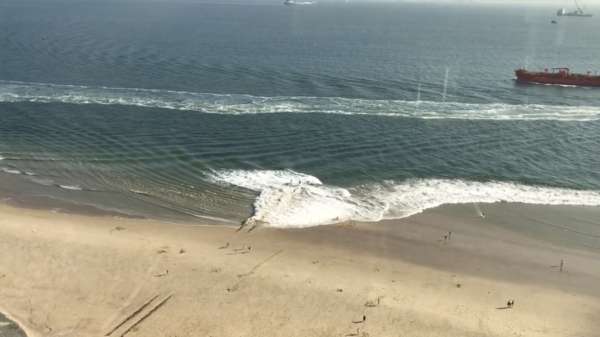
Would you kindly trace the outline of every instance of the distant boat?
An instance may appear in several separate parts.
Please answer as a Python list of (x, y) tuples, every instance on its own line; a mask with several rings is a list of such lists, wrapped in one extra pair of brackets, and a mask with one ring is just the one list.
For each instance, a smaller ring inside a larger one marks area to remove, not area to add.
[(557, 24), (557, 21), (555, 20), (551, 20), (552, 25), (553, 24)]
[(574, 0), (576, 8), (576, 10), (569, 12), (562, 8), (557, 11), (557, 16), (582, 17), (591, 17), (594, 15), (586, 13), (585, 13), (578, 3), (577, 0)]
[(546, 69), (542, 72), (534, 72), (523, 69), (515, 70), (517, 81), (523, 83), (544, 84), (567, 85), (600, 87), (600, 76), (596, 75), (593, 75), (589, 72), (586, 74), (571, 73), (569, 68), (553, 68), (551, 73)]
[(285, 0), (284, 3), (284, 5), (290, 6), (297, 5), (311, 5), (317, 3), (314, 1), (301, 1), (289, 0)]

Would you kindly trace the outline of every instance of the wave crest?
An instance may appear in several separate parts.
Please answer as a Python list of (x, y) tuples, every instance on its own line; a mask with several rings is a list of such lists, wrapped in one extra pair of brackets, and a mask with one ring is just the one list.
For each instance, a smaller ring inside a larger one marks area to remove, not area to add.
[(550, 205), (575, 205), (600, 206), (600, 191), (583, 191), (568, 189), (525, 185), (508, 182), (480, 182), (460, 180), (434, 179), (414, 179), (398, 183), (391, 181), (382, 183), (345, 188), (323, 184), (318, 178), (305, 174), (288, 170), (259, 170), (255, 171), (233, 170), (224, 170), (211, 173), (210, 178), (215, 183), (236, 185), (258, 192), (258, 196), (254, 203), (254, 213), (250, 219), (272, 227), (299, 228), (338, 223), (351, 220), (368, 222), (407, 217), (431, 208), (446, 204), (510, 202)]
[(0, 172), (3, 172), (9, 174), (14, 174), (19, 175), (23, 173), (19, 170), (9, 167), (0, 167)]
[(450, 102), (358, 99), (335, 97), (309, 97), (293, 96), (265, 97), (237, 94), (216, 94), (150, 89), (97, 87), (4, 81), (0, 81), (0, 102), (30, 102), (53, 103), (122, 105), (180, 110), (233, 115), (279, 113), (316, 113), (358, 115), (368, 115), (433, 119), (525, 120), (591, 121), (600, 119), (600, 107), (590, 106), (577, 106), (491, 103), (485, 104)]

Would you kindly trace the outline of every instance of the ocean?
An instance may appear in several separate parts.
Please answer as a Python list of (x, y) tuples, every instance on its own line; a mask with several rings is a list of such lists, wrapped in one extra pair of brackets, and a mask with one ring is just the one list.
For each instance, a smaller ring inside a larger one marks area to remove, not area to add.
[(508, 202), (539, 204), (600, 206), (600, 89), (517, 84), (512, 71), (520, 67), (535, 69), (565, 66), (579, 72), (600, 70), (600, 21), (596, 18), (559, 18), (558, 24), (549, 24), (557, 9), (548, 7), (417, 4), (328, 3), (288, 7), (280, 3), (211, 4), (186, 1), (129, 1), (9, 0), (0, 2), (0, 196), (2, 200), (62, 209), (72, 207), (126, 216), (218, 223), (238, 223), (249, 217), (273, 227), (303, 227), (351, 221), (373, 221), (405, 217), (442, 204)]

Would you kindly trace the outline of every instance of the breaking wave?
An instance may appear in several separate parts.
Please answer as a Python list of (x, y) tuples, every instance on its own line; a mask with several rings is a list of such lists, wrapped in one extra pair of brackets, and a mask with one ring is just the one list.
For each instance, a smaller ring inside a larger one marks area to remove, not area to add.
[(254, 213), (250, 219), (270, 227), (297, 228), (338, 223), (351, 220), (360, 221), (378, 221), (384, 219), (393, 219), (406, 217), (445, 204), (512, 202), (549, 205), (575, 205), (600, 206), (600, 191), (584, 191), (569, 189), (525, 185), (508, 182), (480, 182), (460, 180), (434, 179), (416, 179), (399, 182), (387, 181), (382, 183), (345, 188), (323, 184), (317, 177), (289, 170), (266, 170), (260, 171), (224, 170), (211, 173), (210, 180), (216, 183), (234, 185), (255, 191), (259, 194), (254, 203)]
[(3, 172), (9, 174), (15, 174), (19, 175), (23, 173), (19, 170), (13, 168), (7, 167), (0, 167), (0, 172)]
[(82, 187), (75, 185), (64, 185), (58, 184), (57, 187), (61, 188), (61, 189), (77, 191), (82, 191), (83, 189)]
[(291, 96), (265, 97), (237, 94), (216, 94), (150, 89), (97, 87), (4, 81), (0, 81), (0, 102), (31, 102), (54, 103), (122, 105), (180, 110), (232, 115), (247, 114), (288, 113), (315, 113), (422, 118), (427, 119), (472, 119), (495, 120), (538, 120), (587, 121), (600, 119), (600, 107), (590, 106), (580, 106), (490, 103), (485, 104), (450, 102), (358, 99), (334, 97), (313, 97)]

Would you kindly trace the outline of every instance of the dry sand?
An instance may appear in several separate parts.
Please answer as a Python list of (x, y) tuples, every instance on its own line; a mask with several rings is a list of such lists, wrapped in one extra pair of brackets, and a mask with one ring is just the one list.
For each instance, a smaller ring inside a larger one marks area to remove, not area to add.
[[(595, 229), (598, 210), (496, 205), (486, 207), (486, 218), (477, 216), (470, 205), (438, 208), (407, 219), (371, 224), (349, 224), (301, 230), (283, 230), (259, 228), (251, 232), (236, 232), (235, 228), (164, 223), (148, 220), (63, 214), (0, 205), (0, 309), (19, 322), (31, 336), (104, 336), (114, 330), (109, 336), (287, 336), (598, 336), (600, 329), (600, 242), (588, 234), (579, 248), (577, 239), (561, 241), (560, 232), (520, 230), (519, 222), (532, 224), (550, 222), (558, 229), (563, 221), (583, 221)], [(510, 298), (516, 300), (513, 309), (501, 309)], [(561, 258), (566, 262), (562, 273), (558, 269)]]

